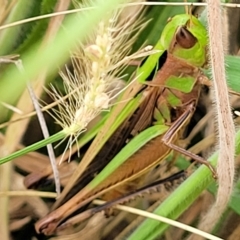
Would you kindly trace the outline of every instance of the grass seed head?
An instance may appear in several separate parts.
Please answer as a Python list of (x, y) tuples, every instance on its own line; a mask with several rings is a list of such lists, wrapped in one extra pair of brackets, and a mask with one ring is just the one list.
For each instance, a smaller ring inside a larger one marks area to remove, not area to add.
[[(73, 143), (77, 138), (87, 127), (88, 123), (96, 117), (100, 112), (109, 108), (110, 102), (113, 98), (112, 94), (115, 89), (108, 89), (117, 78), (121, 78), (121, 73), (127, 65), (132, 59), (130, 54), (131, 46), (137, 36), (136, 32), (144, 26), (139, 20), (136, 20), (136, 14), (131, 18), (124, 21), (120, 18), (122, 9), (118, 9), (113, 12), (105, 14), (104, 19), (97, 25), (94, 31), (89, 34), (84, 43), (79, 43), (79, 50), (73, 53), (72, 60), (73, 72), (67, 66), (65, 72), (59, 73), (62, 77), (65, 90), (68, 96), (67, 99), (63, 99), (62, 95), (54, 88), (51, 94), (56, 101), (57, 99), (60, 103), (57, 110), (55, 110), (55, 117), (56, 121), (64, 130), (67, 136), (71, 136), (67, 147), (71, 147)], [(130, 36), (132, 32), (136, 33), (134, 37)], [(132, 57), (136, 59), (136, 52)]]

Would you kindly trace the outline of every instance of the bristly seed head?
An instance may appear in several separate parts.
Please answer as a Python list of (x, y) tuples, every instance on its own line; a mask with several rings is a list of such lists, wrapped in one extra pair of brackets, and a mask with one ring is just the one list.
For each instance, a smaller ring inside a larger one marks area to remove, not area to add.
[[(121, 78), (120, 74), (126, 66), (132, 59), (137, 58), (137, 53), (131, 56), (127, 56), (130, 50), (132, 44), (137, 36), (130, 38), (131, 33), (141, 29), (144, 25), (139, 22), (136, 18), (136, 13), (133, 18), (120, 21), (121, 9), (105, 15), (107, 17), (100, 22), (93, 33), (86, 39), (86, 44), (80, 43), (78, 51), (73, 54), (72, 59), (73, 72), (66, 67), (66, 71), (59, 73), (62, 77), (66, 93), (68, 97), (64, 101), (62, 96), (54, 87), (51, 94), (55, 100), (59, 101), (58, 109), (55, 113), (54, 117), (57, 122), (64, 130), (66, 135), (70, 137), (67, 147), (71, 148), (72, 144), (77, 138), (86, 128), (89, 122), (99, 114), (103, 110), (109, 108), (109, 103), (112, 98), (111, 93), (115, 91), (109, 88), (113, 86), (113, 81), (117, 78)], [(140, 56), (143, 56), (143, 52), (140, 52)]]

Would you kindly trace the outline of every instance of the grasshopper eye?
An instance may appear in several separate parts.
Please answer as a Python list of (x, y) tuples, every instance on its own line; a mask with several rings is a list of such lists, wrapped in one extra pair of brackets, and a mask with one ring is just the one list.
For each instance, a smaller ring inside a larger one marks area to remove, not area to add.
[(181, 27), (177, 30), (176, 37), (176, 42), (182, 47), (186, 49), (192, 48), (195, 44), (196, 44), (197, 40), (185, 27)]

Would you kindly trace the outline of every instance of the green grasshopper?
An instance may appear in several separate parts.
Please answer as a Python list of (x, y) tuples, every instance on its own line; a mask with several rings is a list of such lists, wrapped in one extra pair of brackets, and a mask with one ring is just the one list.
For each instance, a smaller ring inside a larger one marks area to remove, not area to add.
[[(181, 138), (184, 128), (189, 122), (193, 114), (200, 95), (201, 88), (204, 77), (200, 69), (205, 66), (207, 59), (207, 34), (206, 30), (198, 20), (194, 16), (184, 14), (176, 16), (169, 21), (164, 29), (161, 37), (155, 48), (158, 52), (148, 57), (141, 67), (137, 71), (136, 75), (139, 81), (142, 85), (142, 88), (133, 101), (137, 102), (136, 110), (132, 111), (111, 137), (89, 166), (86, 172), (78, 181), (79, 185), (87, 185), (73, 196), (68, 195), (61, 206), (36, 223), (36, 230), (47, 235), (54, 233), (59, 225), (67, 218), (77, 210), (93, 200), (97, 197), (106, 193), (114, 189), (124, 188), (127, 182), (135, 180), (144, 174), (168, 156), (171, 151), (174, 150), (206, 165), (212, 172), (214, 177), (216, 177), (215, 170), (207, 161), (196, 155), (191, 153), (176, 145), (179, 138)], [(147, 144), (140, 146), (138, 152), (131, 152), (131, 148), (139, 143), (143, 138)], [(125, 156), (121, 163), (116, 163), (115, 159), (118, 158), (120, 149), (122, 149), (120, 153)], [(101, 179), (105, 172), (109, 172), (109, 167), (112, 171), (107, 178)], [(91, 182), (90, 181), (93, 176), (101, 170), (103, 171)], [(153, 137), (148, 139), (144, 137), (151, 132)], [(100, 178), (100, 184), (94, 185)], [(132, 139), (125, 147), (126, 141)], [(109, 165), (105, 166), (111, 159), (113, 159)], [(152, 79), (152, 81), (146, 81)]]

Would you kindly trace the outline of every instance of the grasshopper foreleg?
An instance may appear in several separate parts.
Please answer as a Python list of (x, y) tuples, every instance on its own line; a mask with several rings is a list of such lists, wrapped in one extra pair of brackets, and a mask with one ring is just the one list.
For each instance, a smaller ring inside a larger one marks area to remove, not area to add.
[[(201, 75), (198, 80), (201, 84), (206, 86), (210, 88), (211, 87), (213, 86), (213, 82), (206, 76), (205, 75)], [(240, 98), (240, 93), (232, 90), (230, 89), (228, 89), (228, 93), (234, 95), (239, 96)]]

